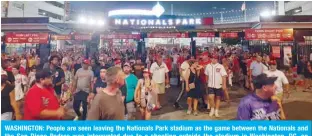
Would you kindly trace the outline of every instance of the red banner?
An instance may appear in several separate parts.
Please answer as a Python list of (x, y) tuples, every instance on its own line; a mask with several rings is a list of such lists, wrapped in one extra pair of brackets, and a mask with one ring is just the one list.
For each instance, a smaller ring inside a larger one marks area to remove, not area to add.
[(234, 32), (222, 32), (221, 34), (220, 32), (220, 37), (223, 38), (238, 38), (238, 33)]
[(149, 38), (188, 38), (189, 36), (189, 34), (187, 33), (148, 33), (147, 36)]
[(272, 46), (272, 53), (273, 57), (278, 58), (282, 57), (281, 56), (280, 51), (280, 46)]
[(202, 18), (202, 25), (213, 25), (213, 18), (211, 17), (207, 17), (209, 18)]
[(292, 41), (294, 39), (293, 36), (293, 29), (246, 29), (245, 32), (245, 39), (248, 40), (260, 40), (277, 41)]
[(197, 37), (215, 37), (215, 33), (213, 32), (206, 32), (202, 33), (198, 32), (197, 35)]
[(53, 35), (52, 38), (54, 40), (71, 40), (71, 35)]
[(116, 34), (112, 34), (100, 35), (100, 38), (103, 39), (141, 39), (141, 38), (140, 34), (128, 34), (118, 33)]
[(48, 42), (48, 33), (6, 33), (6, 37), (5, 39), (6, 43), (34, 43), (47, 44)]
[(74, 37), (75, 40), (91, 40), (92, 39), (91, 35), (87, 34), (76, 34)]

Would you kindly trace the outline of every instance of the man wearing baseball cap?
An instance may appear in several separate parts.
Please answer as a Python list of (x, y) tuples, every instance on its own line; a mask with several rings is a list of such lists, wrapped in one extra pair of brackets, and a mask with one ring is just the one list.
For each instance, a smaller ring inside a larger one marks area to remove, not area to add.
[(275, 83), (277, 87), (276, 91), (275, 92), (275, 96), (281, 101), (283, 101), (284, 92), (283, 89), (283, 85), (285, 85), (285, 90), (286, 88), (285, 92), (287, 95), (288, 98), (290, 93), (289, 90), (289, 82), (287, 78), (283, 72), (279, 70), (277, 70), (277, 64), (275, 60), (271, 60), (269, 63), (269, 71), (265, 71), (264, 73), (265, 73), (270, 77), (277, 77), (277, 81), (276, 79)]
[(277, 100), (279, 99), (274, 96), (277, 86), (276, 87), (275, 83), (278, 78), (279, 77), (270, 77), (267, 75), (263, 73), (255, 77), (253, 81), (256, 90), (255, 92), (244, 97), (240, 102), (237, 113), (237, 119), (240, 120), (278, 120), (285, 119), (285, 117), (281, 103)]
[[(93, 94), (92, 91), (92, 85), (94, 77), (94, 75), (93, 71), (88, 68), (90, 65), (90, 61), (87, 59), (85, 59), (82, 64), (82, 68), (78, 69), (75, 75), (73, 83), (73, 89), (72, 91), (74, 96), (73, 107), (77, 115), (75, 119), (76, 120), (77, 120), (81, 117), (82, 121), (86, 119), (87, 112), (88, 100), (87, 101), (88, 96)], [(83, 113), (81, 116), (80, 107), (81, 103), (82, 103)]]
[(206, 66), (205, 71), (205, 75), (207, 75), (208, 87), (208, 97), (209, 106), (206, 108), (210, 109), (209, 108), (210, 105), (211, 110), (210, 111), (209, 116), (213, 116), (214, 115), (217, 117), (219, 117), (219, 113), (218, 112), (220, 105), (220, 99), (222, 92), (222, 90), (226, 90), (226, 78), (227, 74), (225, 69), (224, 66), (218, 63), (218, 56), (214, 55), (211, 56), (211, 58), (212, 62)]
[(131, 67), (129, 63), (125, 63), (123, 66), (123, 72), (124, 72), (126, 76), (125, 80), (125, 84), (121, 87), (122, 96), (124, 97), (125, 107), (125, 109), (126, 119), (133, 120), (135, 119), (136, 108), (135, 107), (134, 98), (135, 90), (137, 85), (138, 79), (135, 75), (131, 73)]

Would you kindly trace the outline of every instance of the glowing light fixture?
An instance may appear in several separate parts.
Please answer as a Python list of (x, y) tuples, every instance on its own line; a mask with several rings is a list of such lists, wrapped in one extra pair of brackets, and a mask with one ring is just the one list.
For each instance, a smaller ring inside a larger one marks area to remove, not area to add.
[(97, 25), (103, 26), (105, 24), (103, 20), (98, 20), (97, 23)]
[(80, 17), (79, 18), (79, 22), (82, 23), (86, 23), (86, 18), (82, 16)]
[(113, 10), (108, 12), (108, 16), (110, 17), (111, 16), (118, 16), (120, 15), (135, 16), (139, 15), (144, 16), (153, 16), (160, 17), (165, 11), (165, 10), (159, 3), (158, 1), (157, 3), (152, 9), (152, 10), (133, 9), (127, 9)]

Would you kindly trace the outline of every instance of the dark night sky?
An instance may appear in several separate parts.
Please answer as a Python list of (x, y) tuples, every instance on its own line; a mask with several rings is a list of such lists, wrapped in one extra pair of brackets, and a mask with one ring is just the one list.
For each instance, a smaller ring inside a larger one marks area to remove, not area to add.
[[(165, 14), (171, 14), (171, 4), (173, 4), (174, 14), (182, 14), (201, 13), (214, 12), (221, 11), (224, 7), (226, 11), (233, 10), (237, 10), (241, 9), (243, 1), (206, 1), (208, 2), (202, 1), (160, 1), (160, 3), (165, 9)], [(112, 1), (96, 1), (90, 2), (92, 1), (85, 2), (81, 1), (77, 2), (72, 1), (71, 6), (72, 10), (78, 11), (82, 10), (89, 11), (100, 11), (106, 13), (111, 10), (122, 9), (146, 9), (150, 10), (158, 1), (118, 1), (120, 2)], [(246, 8), (248, 9), (252, 8), (273, 9), (273, 1), (246, 1)], [(236, 13), (231, 13), (223, 14), (226, 19), (232, 16), (240, 16), (243, 14), (239, 12), (234, 12)], [(251, 10), (246, 13), (251, 17), (255, 15), (259, 15), (260, 10)], [(208, 15), (216, 18), (220, 18), (220, 14), (215, 14), (213, 15)], [(271, 8), (265, 8), (269, 6)]]

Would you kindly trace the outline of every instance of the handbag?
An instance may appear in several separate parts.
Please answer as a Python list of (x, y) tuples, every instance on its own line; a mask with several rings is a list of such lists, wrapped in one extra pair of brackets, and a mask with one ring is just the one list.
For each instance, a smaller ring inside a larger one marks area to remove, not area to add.
[[(193, 83), (190, 83), (189, 86), (190, 89), (195, 89), (195, 86), (196, 74), (195, 74)], [(191, 71), (190, 70), (190, 72), (191, 72)]]

